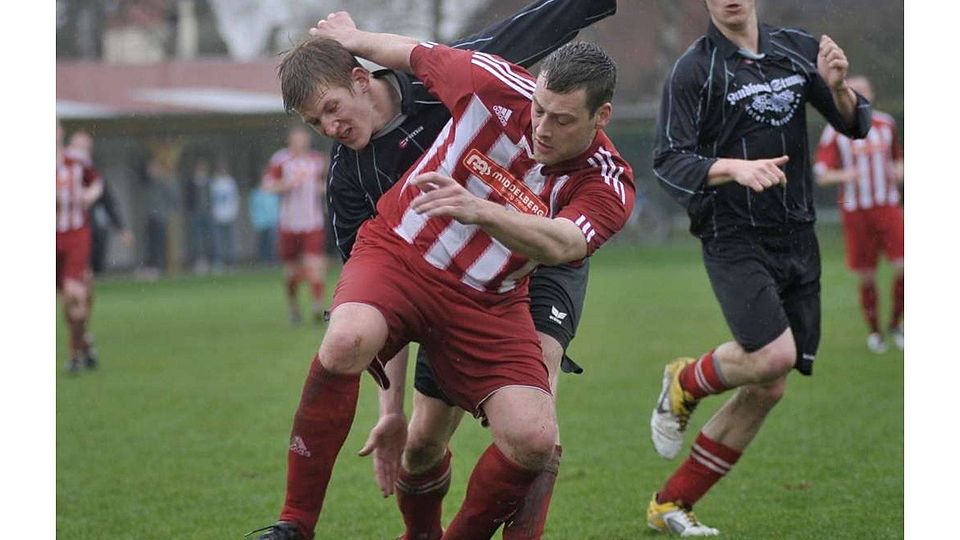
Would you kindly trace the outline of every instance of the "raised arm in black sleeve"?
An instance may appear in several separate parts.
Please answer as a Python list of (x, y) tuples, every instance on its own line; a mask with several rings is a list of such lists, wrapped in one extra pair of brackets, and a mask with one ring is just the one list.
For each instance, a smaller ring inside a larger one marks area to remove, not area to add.
[(664, 86), (658, 116), (656, 142), (654, 154), (654, 173), (658, 180), (675, 200), (688, 209), (702, 196), (709, 169), (717, 159), (699, 155), (699, 142), (701, 138), (701, 113), (706, 97), (702, 94), (708, 74), (706, 66), (701, 65), (699, 57), (688, 53), (678, 60)]
[(471, 36), (455, 41), (452, 46), (498, 55), (508, 61), (525, 67), (529, 67), (576, 36), (580, 30), (608, 16), (615, 14), (617, 9), (616, 0), (538, 0), (507, 19), (490, 26)]
[(846, 123), (837, 107), (831, 91), (826, 83), (818, 73), (810, 82), (809, 101), (838, 132), (853, 139), (862, 139), (866, 137), (871, 127), (872, 119), (872, 106), (863, 96), (856, 94), (857, 100), (854, 123), (850, 126)]
[(872, 118), (872, 108), (870, 103), (863, 97), (857, 94), (857, 105), (854, 122), (851, 126), (846, 123), (836, 105), (830, 88), (820, 75), (817, 66), (817, 59), (819, 51), (819, 41), (811, 35), (799, 30), (784, 35), (793, 39), (797, 46), (803, 53), (808, 63), (810, 76), (808, 87), (807, 99), (837, 131), (846, 136), (855, 139), (863, 139), (870, 130)]
[(98, 203), (102, 205), (113, 227), (117, 230), (123, 230), (124, 226), (122, 218), (116, 203), (112, 190), (107, 183), (104, 183), (104, 189)]
[(327, 179), (327, 204), (330, 221), (339, 254), (344, 262), (349, 258), (360, 225), (375, 213), (375, 201), (368, 200), (365, 192), (356, 175), (351, 172), (356, 166), (356, 154), (352, 152), (343, 152), (347, 148), (336, 144), (331, 160), (331, 164)]

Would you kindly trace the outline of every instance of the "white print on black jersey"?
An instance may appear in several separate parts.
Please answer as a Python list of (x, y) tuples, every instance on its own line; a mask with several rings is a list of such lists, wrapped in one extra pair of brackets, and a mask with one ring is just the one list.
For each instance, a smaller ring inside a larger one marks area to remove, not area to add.
[(788, 77), (773, 80), (766, 83), (749, 83), (730, 93), (726, 97), (729, 104), (734, 105), (745, 100), (745, 109), (749, 116), (758, 122), (767, 124), (775, 127), (784, 125), (792, 119), (802, 101), (802, 94), (799, 89), (792, 89), (791, 87), (804, 85), (806, 81), (802, 75), (792, 75)]

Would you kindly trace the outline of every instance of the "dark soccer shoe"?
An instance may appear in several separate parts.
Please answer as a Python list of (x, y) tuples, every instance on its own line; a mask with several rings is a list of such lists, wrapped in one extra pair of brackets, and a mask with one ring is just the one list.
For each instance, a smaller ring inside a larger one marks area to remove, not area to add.
[(252, 531), (246, 535), (248, 537), (253, 534), (263, 532), (256, 540), (307, 540), (299, 532), (295, 525), (288, 522), (279, 521), (273, 525)]
[(94, 370), (98, 368), (99, 363), (95, 349), (91, 346), (86, 352), (84, 356), (84, 364), (86, 368), (90, 370)]

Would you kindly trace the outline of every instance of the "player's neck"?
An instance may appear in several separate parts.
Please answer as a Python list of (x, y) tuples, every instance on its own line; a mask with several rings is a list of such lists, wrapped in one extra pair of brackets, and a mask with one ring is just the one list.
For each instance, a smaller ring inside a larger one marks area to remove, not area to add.
[(389, 122), (401, 112), (401, 97), (392, 84), (384, 77), (371, 77), (370, 84), (370, 92), (373, 109), (373, 133), (377, 133)]
[(756, 12), (753, 12), (746, 22), (742, 25), (730, 26), (722, 23), (714, 19), (713, 22), (723, 35), (738, 47), (755, 53), (759, 53), (759, 29)]

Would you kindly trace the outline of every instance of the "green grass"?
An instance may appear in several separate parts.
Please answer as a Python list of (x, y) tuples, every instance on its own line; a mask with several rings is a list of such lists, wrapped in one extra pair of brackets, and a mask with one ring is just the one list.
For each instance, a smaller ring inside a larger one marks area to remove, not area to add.
[[(210, 278), (180, 278), (152, 284), (112, 280), (98, 285), (93, 326), (103, 364), (99, 372), (57, 377), (57, 532), (64, 539), (240, 538), (245, 531), (271, 523), (282, 505), (287, 439), (303, 378), (323, 332), (309, 325), (293, 329), (286, 321), (279, 271)], [(903, 353), (874, 356), (866, 351), (854, 280), (843, 268), (837, 229), (823, 229), (823, 335), (814, 378), (791, 375), (787, 394), (736, 468), (697, 505), (697, 515), (731, 539), (903, 538)], [(554, 539), (629, 539), (658, 537), (646, 530), (644, 512), (650, 496), (678, 464), (658, 458), (649, 443), (648, 422), (665, 360), (681, 355), (694, 355), (730, 338), (708, 284), (695, 241), (685, 240), (654, 248), (609, 247), (594, 258), (584, 320), (570, 353), (587, 371), (560, 379), (559, 410), (564, 457), (545, 538)], [(371, 378), (364, 376), (359, 412), (334, 473), (317, 538), (386, 539), (401, 533), (402, 525), (394, 500), (379, 497), (369, 461), (355, 456), (376, 416), (376, 394)], [(451, 518), (463, 497), (466, 479), (479, 453), (489, 444), (489, 433), (467, 418), (453, 442), (455, 478), (445, 509), (445, 522)], [(690, 430), (694, 434), (723, 400), (714, 397), (701, 404)], [(57, 320), (57, 370), (63, 368), (65, 330)], [(889, 272), (880, 273), (883, 292), (888, 292)], [(888, 294), (882, 294), (882, 313), (890, 311)]]

